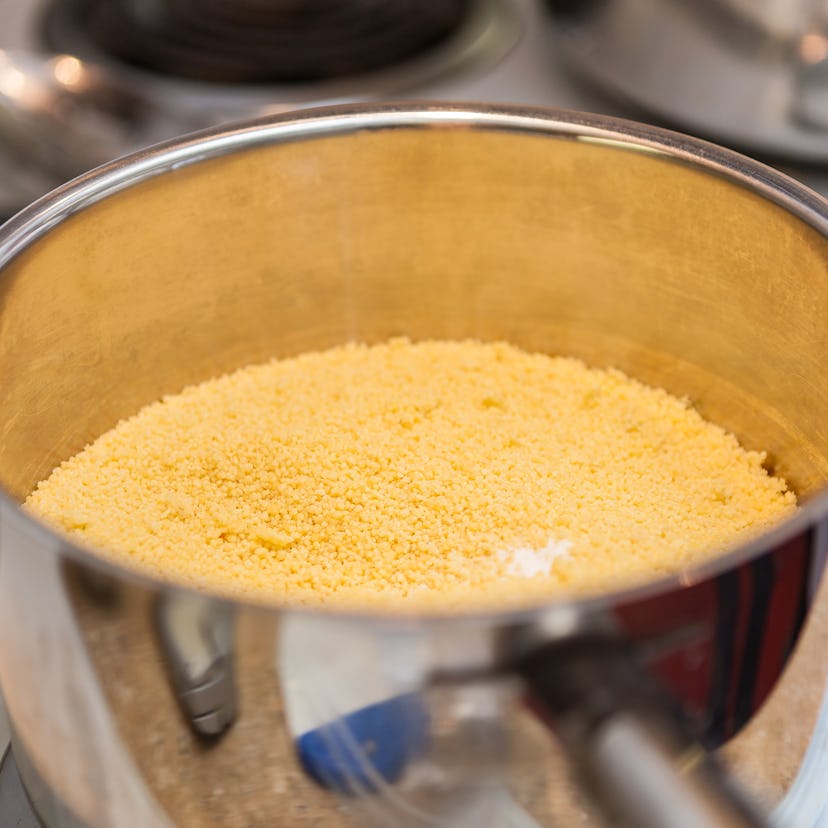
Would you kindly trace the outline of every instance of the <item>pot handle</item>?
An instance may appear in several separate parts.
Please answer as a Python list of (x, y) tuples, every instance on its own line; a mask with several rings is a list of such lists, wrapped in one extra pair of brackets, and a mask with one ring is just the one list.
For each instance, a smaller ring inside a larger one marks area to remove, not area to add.
[(536, 646), (520, 657), (515, 667), (527, 686), (527, 703), (564, 743), (574, 764), (575, 773), (592, 801), (601, 809), (610, 824), (642, 828), (766, 828), (770, 825), (751, 801), (728, 776), (720, 764), (693, 737), (689, 722), (662, 689), (639, 667), (628, 645), (607, 635), (584, 635)]
[(157, 632), (173, 691), (192, 729), (200, 736), (217, 738), (235, 721), (237, 704), (234, 674), (233, 640), (233, 620), (228, 606), (203, 596), (171, 592), (159, 595), (155, 604), (155, 617)]

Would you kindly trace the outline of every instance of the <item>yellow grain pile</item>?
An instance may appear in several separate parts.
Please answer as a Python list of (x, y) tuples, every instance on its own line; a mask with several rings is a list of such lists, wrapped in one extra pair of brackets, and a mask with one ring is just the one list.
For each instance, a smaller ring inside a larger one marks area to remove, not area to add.
[(794, 494), (762, 468), (763, 455), (743, 450), (730, 435), (663, 390), (647, 387), (614, 370), (590, 370), (578, 360), (527, 353), (506, 344), (396, 340), (375, 347), (350, 345), (252, 367), (195, 386), (143, 409), (58, 468), (28, 499), (28, 508), (127, 564), (164, 577), (251, 597), (301, 602), (456, 604), (530, 599), (562, 589), (593, 590), (614, 582), (672, 572), (780, 519), (796, 508)]

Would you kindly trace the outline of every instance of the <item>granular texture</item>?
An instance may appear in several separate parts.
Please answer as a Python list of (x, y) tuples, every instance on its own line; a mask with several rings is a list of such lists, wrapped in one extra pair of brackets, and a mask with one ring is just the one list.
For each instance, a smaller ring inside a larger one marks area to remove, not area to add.
[(435, 607), (527, 601), (564, 590), (582, 592), (674, 572), (729, 547), (794, 511), (797, 503), (783, 480), (766, 473), (761, 453), (744, 450), (733, 437), (663, 390), (642, 385), (616, 370), (595, 370), (574, 359), (531, 354), (504, 343), (432, 341), (415, 344), (402, 339), (371, 347), (353, 344), (255, 366), (195, 386), (146, 407), (61, 465), (28, 499), (27, 508), (126, 564), (169, 579), (268, 601)]

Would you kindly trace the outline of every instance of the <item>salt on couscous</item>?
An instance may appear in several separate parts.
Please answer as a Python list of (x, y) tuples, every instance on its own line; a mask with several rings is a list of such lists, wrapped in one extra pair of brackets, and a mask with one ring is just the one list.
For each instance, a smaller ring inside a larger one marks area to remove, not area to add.
[(196, 385), (144, 408), (58, 467), (28, 498), (26, 508), (121, 562), (162, 577), (227, 593), (280, 602), (443, 606), (529, 599), (571, 590), (582, 592), (677, 571), (764, 529), (797, 509), (794, 493), (763, 468), (763, 454), (743, 449), (732, 435), (705, 420), (684, 401), (611, 370), (592, 369), (575, 359), (528, 353), (505, 343), (398, 340), (372, 346), (352, 344), (257, 365)]

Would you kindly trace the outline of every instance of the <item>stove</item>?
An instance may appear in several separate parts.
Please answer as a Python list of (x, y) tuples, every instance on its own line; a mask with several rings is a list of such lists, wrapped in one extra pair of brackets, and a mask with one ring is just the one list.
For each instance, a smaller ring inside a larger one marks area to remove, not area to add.
[[(358, 44), (379, 46), (381, 54), (369, 60), (342, 49), (338, 58), (326, 62), (302, 60), (289, 70), (290, 47), (275, 37), (259, 35), (264, 8), (290, 9), (298, 5), (247, 0), (239, 3), (201, 2), (199, 9), (216, 7), (213, 15), (189, 41), (185, 36), (188, 2), (170, 0), (156, 5), (182, 10), (172, 21), (135, 20), (151, 3), (103, 0), (0, 0), (0, 47), (16, 58), (20, 50), (42, 56), (69, 54), (102, 69), (119, 89), (127, 90), (142, 107), (139, 123), (117, 121), (117, 131), (127, 151), (186, 132), (224, 122), (318, 104), (388, 98), (509, 102), (583, 109), (618, 114), (630, 110), (564, 76), (554, 53), (555, 28), (541, 0), (447, 0), (422, 4), (415, 0), (362, 0), (353, 7), (367, 8), (375, 18), (384, 12), (391, 36), (382, 39), (360, 16), (335, 20), (316, 36), (300, 25), (298, 36), (308, 54), (315, 54), (340, 32), (351, 30)], [(0, 216), (8, 216), (69, 177), (111, 157), (109, 121), (122, 113), (91, 112), (103, 135), (100, 157), (82, 156), (74, 169), (56, 169), (33, 155), (34, 141), (3, 142), (4, 77), (0, 60)], [(193, 51), (204, 53), (203, 43), (216, 41), (215, 31), (230, 27), (246, 48), (211, 50), (210, 60), (190, 61)], [(397, 20), (387, 9), (419, 9), (428, 6), (444, 10), (439, 19), (407, 23), (401, 11)], [(247, 58), (263, 49), (272, 55), (268, 63), (257, 69)], [(71, 74), (74, 65), (63, 61), (51, 68)], [(70, 131), (76, 126), (67, 114), (60, 126)], [(341, 0), (311, 4), (343, 8)], [(86, 148), (90, 142), (85, 132), (78, 136)], [(232, 21), (220, 19), (232, 7)]]
[[(91, 63), (147, 105), (144, 124), (126, 134), (125, 149), (129, 150), (194, 129), (232, 120), (326, 103), (393, 98), (515, 103), (577, 109), (659, 123), (659, 114), (608, 94), (566, 69), (559, 44), (562, 31), (542, 0), (443, 0), (431, 3), (406, 0), (322, 0), (311, 5), (319, 14), (301, 13), (302, 4), (239, 0), (233, 4), (216, 0), (95, 0), (0, 0), (0, 49), (13, 56), (23, 50), (50, 58), (65, 54)], [(758, 765), (766, 762), (767, 732), (785, 727), (784, 742), (793, 771), (769, 794), (775, 802), (788, 793), (776, 813), (780, 820), (803, 826), (828, 826), (823, 791), (828, 772), (828, 704), (819, 712), (826, 672), (821, 666), (828, 641), (828, 585), (802, 648), (783, 685), (732, 752), (733, 762), (767, 786), (769, 777)], [(26, 147), (3, 140), (3, 74), (0, 70), (0, 221), (66, 179), (57, 169), (39, 163)], [(8, 727), (0, 709), (0, 826), (39, 827), (8, 746)], [(828, 196), (828, 167), (765, 159)], [(796, 725), (789, 724), (792, 705), (801, 711)]]

